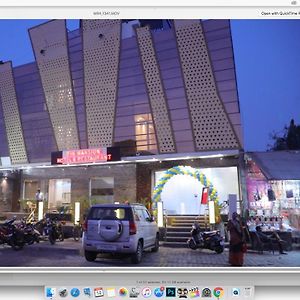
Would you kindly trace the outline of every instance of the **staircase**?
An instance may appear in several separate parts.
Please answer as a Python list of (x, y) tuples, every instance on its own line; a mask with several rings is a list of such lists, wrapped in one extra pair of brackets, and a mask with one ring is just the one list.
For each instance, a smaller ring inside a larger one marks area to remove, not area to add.
[[(178, 248), (187, 247), (187, 240), (191, 237), (190, 232), (192, 228), (193, 222), (197, 221), (202, 229), (208, 229), (206, 223), (208, 223), (208, 216), (200, 215), (202, 216), (188, 215), (168, 215), (166, 218), (166, 232), (164, 241), (162, 242), (162, 246), (169, 247), (176, 247)], [(204, 221), (206, 217), (206, 222)]]

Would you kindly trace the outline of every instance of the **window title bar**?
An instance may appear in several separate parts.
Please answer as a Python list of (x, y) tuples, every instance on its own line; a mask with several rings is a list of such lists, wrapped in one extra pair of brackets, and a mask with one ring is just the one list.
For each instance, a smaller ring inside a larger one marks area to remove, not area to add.
[(146, 1), (128, 0), (126, 1), (126, 5), (124, 5), (124, 0), (120, 0), (100, 1), (96, 0), (76, 1), (69, 1), (55, 0), (49, 1), (27, 0), (25, 5), (24, 1), (18, 0), (13, 0), (9, 1), (0, 3), (0, 7), (17, 7), (15, 6), (24, 7), (51, 7), (55, 6), (60, 7), (108, 7), (117, 7), (121, 8), (130, 6), (131, 7), (277, 7), (296, 6), (300, 6), (300, 0), (254, 0), (250, 1), (232, 0), (227, 0), (226, 2), (223, 0), (204, 0), (172, 1), (171, 5), (169, 1), (157, 0), (153, 0), (150, 2)]
[(158, 7), (123, 7), (121, 8), (111, 7), (35, 7), (0, 7), (0, 19), (86, 19), (170, 19), (300, 19), (300, 7), (259, 7), (249, 7), (246, 9), (243, 7), (193, 7)]

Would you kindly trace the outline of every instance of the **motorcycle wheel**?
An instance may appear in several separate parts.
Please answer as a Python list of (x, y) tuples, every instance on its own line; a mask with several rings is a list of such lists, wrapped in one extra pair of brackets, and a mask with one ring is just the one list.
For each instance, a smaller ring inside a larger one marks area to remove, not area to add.
[(13, 250), (18, 251), (23, 249), (24, 247), (24, 243), (13, 243), (12, 245), (11, 243), (11, 248), (12, 246)]
[(59, 241), (62, 241), (60, 242), (64, 241), (64, 234), (61, 230), (61, 233), (60, 231), (58, 237)]
[(41, 239), (40, 235), (35, 235), (35, 242), (38, 243), (39, 243)]
[(11, 243), (9, 243), (13, 250), (17, 251), (22, 250), (25, 244), (25, 241), (19, 236), (13, 236), (10, 242)]
[(55, 235), (54, 231), (50, 231), (48, 237), (49, 241), (53, 246), (56, 242), (56, 233)]
[(34, 241), (34, 237), (31, 237), (27, 242), (28, 245), (30, 245), (34, 244), (35, 240)]
[(76, 224), (73, 228), (73, 237), (75, 241), (79, 241), (81, 237), (82, 233), (81, 231), (81, 227), (77, 225)]
[(224, 247), (223, 246), (219, 246), (215, 248), (215, 252), (218, 254), (220, 254), (224, 251)]
[(189, 239), (191, 240), (188, 240), (188, 247), (193, 250), (196, 250), (197, 249), (197, 245), (195, 243), (193, 239)]

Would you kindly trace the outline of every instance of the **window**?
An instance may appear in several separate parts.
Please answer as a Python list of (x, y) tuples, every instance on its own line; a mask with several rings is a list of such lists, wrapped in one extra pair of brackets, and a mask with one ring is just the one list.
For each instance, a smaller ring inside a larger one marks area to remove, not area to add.
[(154, 127), (151, 114), (142, 114), (138, 115), (135, 115), (135, 130), (137, 149), (139, 151), (146, 151), (157, 150), (156, 140)]
[(147, 211), (149, 210), (143, 209), (143, 213), (145, 220), (151, 220), (151, 216), (149, 212)]
[(130, 208), (126, 208), (128, 209), (122, 208), (101, 207), (99, 207), (95, 207), (91, 209), (88, 218), (90, 220), (131, 220)]
[(143, 209), (142, 209), (136, 208), (138, 209), (135, 209), (136, 220), (139, 221), (144, 221), (146, 220), (145, 216), (143, 212)]
[(90, 199), (91, 199), (93, 203), (113, 203), (114, 199), (114, 178), (112, 177), (100, 177), (96, 178), (91, 178), (90, 181)]
[(23, 199), (26, 200), (33, 200), (35, 199), (35, 195), (37, 191), (38, 187), (38, 183), (37, 181), (25, 180), (24, 183)]

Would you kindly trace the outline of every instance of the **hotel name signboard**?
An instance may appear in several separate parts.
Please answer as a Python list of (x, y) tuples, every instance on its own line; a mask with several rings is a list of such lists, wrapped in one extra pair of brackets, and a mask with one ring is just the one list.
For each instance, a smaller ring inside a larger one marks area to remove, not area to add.
[(118, 161), (121, 159), (120, 154), (120, 147), (110, 147), (106, 148), (102, 147), (98, 147), (100, 148), (85, 149), (69, 150), (53, 152), (51, 154), (51, 165), (64, 165), (75, 164), (96, 163), (114, 161)]

